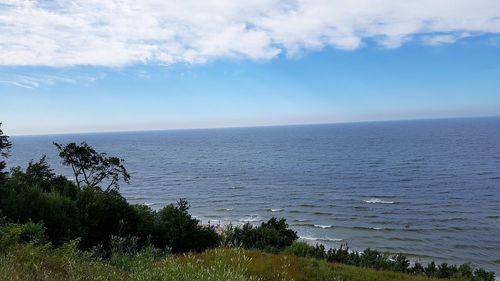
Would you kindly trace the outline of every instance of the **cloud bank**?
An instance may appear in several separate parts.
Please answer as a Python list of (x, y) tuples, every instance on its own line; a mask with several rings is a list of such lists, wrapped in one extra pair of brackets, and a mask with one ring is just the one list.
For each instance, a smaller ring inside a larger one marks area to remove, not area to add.
[(387, 48), (395, 48), (411, 41), (429, 45), (448, 44), (465, 37), (500, 33), (500, 0), (421, 0), (417, 1), (395, 0), (257, 0), (248, 1), (228, 0), (72, 0), (40, 0), (36, 1), (20, 0), (0, 0), (0, 66), (63, 66), (86, 65), (114, 67), (140, 63), (172, 64), (177, 63), (202, 63), (221, 58), (240, 58), (254, 60), (269, 60), (281, 54), (292, 56), (304, 50), (318, 50), (325, 47), (352, 50), (362, 47), (365, 42), (369, 41)]

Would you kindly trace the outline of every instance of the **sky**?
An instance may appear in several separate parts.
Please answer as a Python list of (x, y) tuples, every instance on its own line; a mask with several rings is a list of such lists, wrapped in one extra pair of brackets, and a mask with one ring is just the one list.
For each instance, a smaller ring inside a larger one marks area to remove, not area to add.
[(374, 0), (267, 0), (245, 1), (207, 0), (203, 1), (133, 0), (40, 1), (0, 0), (0, 121), (5, 132), (11, 135), (252, 126), (483, 116), (500, 116), (500, 0), (426, 0), (418, 1)]

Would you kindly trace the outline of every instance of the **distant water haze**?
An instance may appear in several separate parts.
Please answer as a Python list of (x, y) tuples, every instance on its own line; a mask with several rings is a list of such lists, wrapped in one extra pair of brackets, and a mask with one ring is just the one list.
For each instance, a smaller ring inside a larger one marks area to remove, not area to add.
[(460, 119), (386, 122), (246, 128), (185, 130), (169, 131), (11, 137), (14, 145), (8, 165), (25, 167), (31, 159), (37, 159), (44, 153), (56, 172), (69, 175), (69, 170), (61, 165), (52, 142), (86, 141), (97, 149), (125, 159), (127, 167), (132, 176), (131, 185), (122, 185), (121, 192), (132, 203), (146, 204), (157, 209), (180, 198), (187, 198), (192, 206), (191, 212), (205, 223), (236, 224), (250, 223), (257, 224), (274, 216), (285, 217), (303, 240), (335, 247), (347, 242), (351, 248), (360, 250), (369, 247), (395, 253), (400, 252), (411, 254), (413, 259), (444, 261), (453, 263), (472, 262), (500, 274), (500, 118)]

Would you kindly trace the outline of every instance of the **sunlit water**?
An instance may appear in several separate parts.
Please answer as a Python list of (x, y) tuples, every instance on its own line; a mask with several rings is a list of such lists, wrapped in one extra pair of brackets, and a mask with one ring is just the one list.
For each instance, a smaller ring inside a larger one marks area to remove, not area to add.
[(14, 148), (8, 164), (25, 166), (30, 159), (37, 159), (44, 153), (57, 172), (69, 175), (69, 170), (61, 165), (51, 142), (86, 141), (97, 149), (124, 158), (132, 177), (130, 185), (123, 185), (121, 191), (130, 202), (147, 204), (154, 208), (159, 208), (180, 198), (187, 198), (192, 206), (191, 212), (205, 223), (222, 224), (258, 223), (273, 216), (284, 217), (303, 239), (333, 247), (346, 242), (354, 249), (374, 248), (391, 252), (410, 253), (414, 259), (445, 261), (456, 263), (470, 261), (500, 274), (500, 118), (386, 122), (276, 127), (95, 134), (13, 137)]

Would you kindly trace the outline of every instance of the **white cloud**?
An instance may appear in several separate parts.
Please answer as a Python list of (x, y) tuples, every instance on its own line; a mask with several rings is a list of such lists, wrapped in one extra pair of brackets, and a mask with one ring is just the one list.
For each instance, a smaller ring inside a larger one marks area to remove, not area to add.
[(27, 74), (5, 73), (0, 73), (0, 84), (8, 85), (28, 89), (33, 89), (38, 88), (44, 86), (51, 86), (57, 83), (71, 84), (84, 83), (88, 84), (93, 83), (99, 79), (104, 78), (103, 73), (99, 76), (90, 76), (74, 75), (70, 78), (64, 75), (57, 75), (35, 74)]
[(75, 84), (76, 80), (60, 76), (48, 75), (19, 75), (21, 74), (5, 75), (4, 73), (3, 77), (4, 79), (0, 81), (1, 84), (5, 84), (19, 87), (28, 89), (32, 89), (37, 88), (44, 85), (53, 85), (57, 82), (70, 83)]
[(487, 33), (500, 34), (500, 0), (422, 0), (417, 1), (395, 0), (257, 0), (249, 1), (227, 0), (140, 0), (37, 0), (0, 0), (0, 65), (18, 65), (67, 66), (77, 65), (118, 66), (140, 63), (201, 63), (220, 58), (244, 58), (254, 60), (270, 60), (282, 52), (292, 56), (303, 50), (316, 50), (327, 46), (347, 50), (359, 49), (367, 39), (387, 48), (396, 48), (409, 41), (419, 41), (430, 45), (454, 43), (465, 35), (470, 36)]

